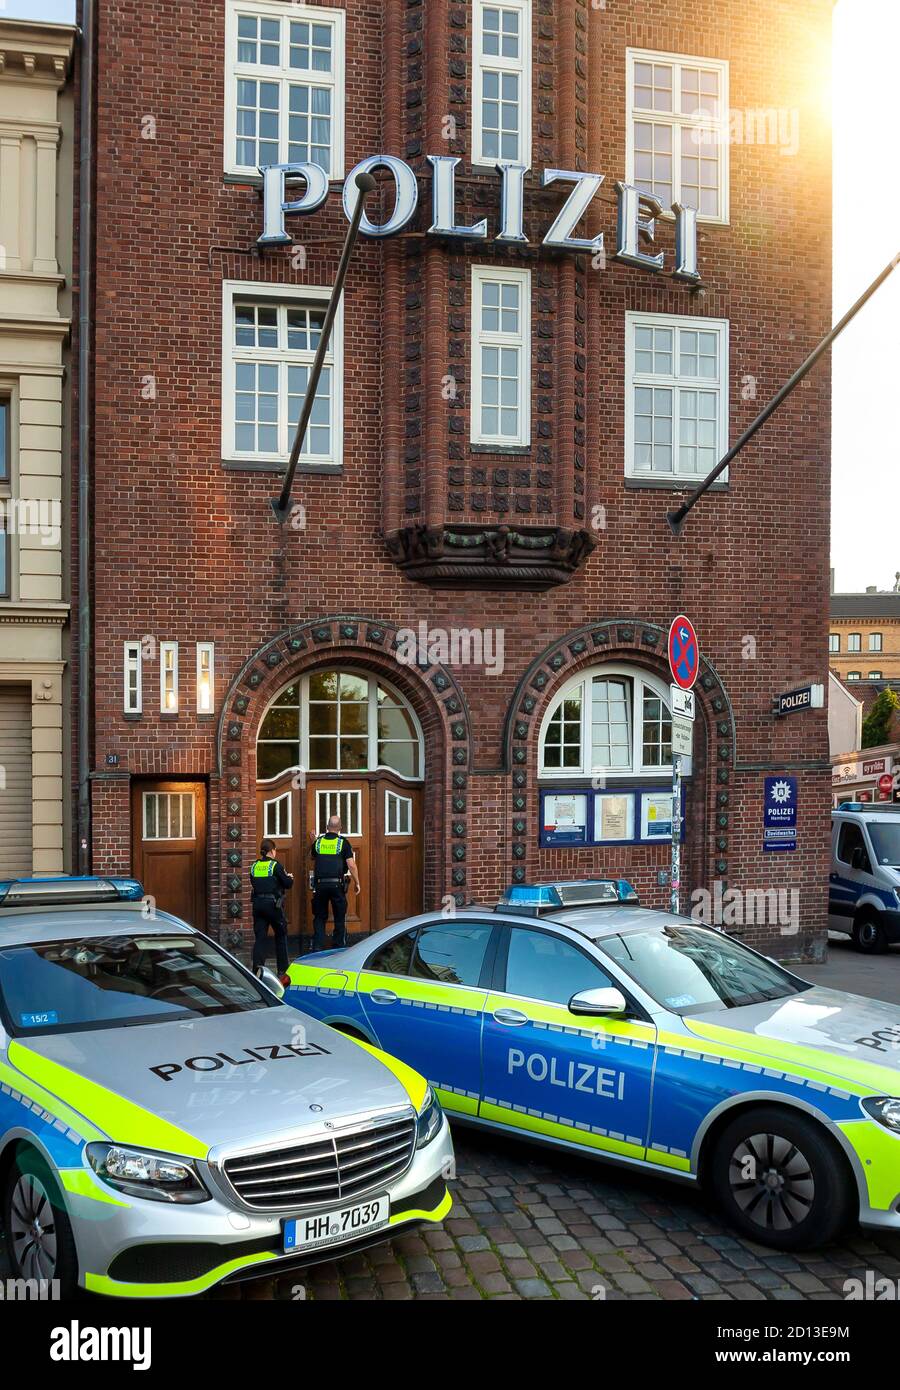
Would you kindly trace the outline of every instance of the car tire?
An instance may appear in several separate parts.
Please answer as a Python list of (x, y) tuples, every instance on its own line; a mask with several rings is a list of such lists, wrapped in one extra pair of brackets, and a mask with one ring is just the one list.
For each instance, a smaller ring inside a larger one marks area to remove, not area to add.
[[(3, 1219), (9, 1258), (14, 1279), (57, 1280), (61, 1299), (71, 1298), (76, 1294), (78, 1281), (78, 1260), (72, 1228), (56, 1181), (43, 1158), (31, 1148), (20, 1148), (8, 1173), (3, 1200)], [(33, 1225), (36, 1221), (39, 1230), (36, 1234)]]
[(784, 1250), (796, 1250), (826, 1245), (849, 1224), (858, 1200), (854, 1181), (839, 1150), (818, 1121), (773, 1105), (744, 1111), (727, 1125), (718, 1136), (712, 1156), (712, 1187), (729, 1222), (755, 1241)]
[(887, 949), (887, 939), (883, 926), (874, 915), (868, 914), (860, 917), (853, 923), (852, 939), (855, 949), (865, 954), (881, 954)]

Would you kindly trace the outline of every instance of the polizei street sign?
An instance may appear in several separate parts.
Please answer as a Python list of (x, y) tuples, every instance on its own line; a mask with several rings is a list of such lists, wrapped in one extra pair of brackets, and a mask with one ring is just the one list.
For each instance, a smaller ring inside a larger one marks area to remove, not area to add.
[(824, 707), (824, 687), (820, 684), (811, 684), (776, 696), (775, 714), (781, 717), (801, 709), (818, 708)]
[[(292, 239), (285, 226), (285, 217), (312, 214), (326, 202), (330, 187), (328, 176), (319, 165), (305, 162), (260, 167), (263, 183), (263, 230), (257, 241), (262, 246), (290, 244)], [(604, 232), (589, 238), (574, 234), (605, 179), (606, 175), (546, 167), (540, 175), (541, 189), (556, 184), (572, 188), (540, 244), (552, 249), (593, 254), (604, 252)], [(399, 234), (411, 223), (419, 202), (419, 181), (411, 166), (396, 156), (379, 154), (360, 161), (345, 177), (342, 196), (345, 215), (351, 221), (358, 196), (357, 175), (386, 169), (394, 181), (394, 207), (384, 222), (375, 225), (364, 212), (360, 224), (360, 234), (381, 239)], [(640, 247), (644, 241), (653, 242), (656, 220), (666, 209), (654, 195), (617, 180), (617, 220), (615, 260), (658, 273), (664, 269), (664, 253), (651, 254)], [(461, 161), (457, 156), (427, 155), (432, 168), (432, 222), (427, 231), (430, 235), (476, 241), (488, 239), (487, 218), (466, 226), (456, 221), (456, 169)], [(530, 171), (527, 165), (500, 160), (495, 167), (498, 175), (499, 228), (493, 240), (502, 244), (528, 244), (524, 228), (525, 179)], [(699, 282), (696, 209), (675, 202), (672, 206), (675, 223), (675, 279)], [(303, 183), (301, 197), (288, 198), (287, 185)]]

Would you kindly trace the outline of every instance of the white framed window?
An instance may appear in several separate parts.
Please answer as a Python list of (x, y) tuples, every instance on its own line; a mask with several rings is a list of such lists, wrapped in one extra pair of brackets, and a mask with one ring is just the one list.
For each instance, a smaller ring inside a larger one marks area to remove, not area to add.
[(641, 478), (686, 478), (692, 481), (705, 477), (728, 449), (728, 322), (724, 320), (628, 312), (626, 316), (626, 476)]
[(631, 49), (627, 51), (628, 115), (626, 137), (626, 182), (659, 198), (666, 210), (676, 202), (696, 208), (701, 221), (724, 224), (729, 221), (729, 129), (728, 62), (718, 60)]
[(881, 671), (870, 670), (867, 675), (867, 679), (872, 680), (879, 680), (883, 679)]
[(257, 743), (257, 782), (271, 781), (292, 769), (302, 768), (310, 772), (340, 772), (351, 774), (388, 768), (404, 779), (418, 782), (424, 775), (424, 740), (419, 720), (400, 692), (360, 670), (334, 669), (311, 673), (293, 681), (274, 696), (261, 721)]
[(501, 160), (531, 165), (531, 79), (532, 67), (531, 44), (531, 0), (504, 0), (497, 4), (473, 0), (473, 131), (472, 164), (492, 166)]
[(387, 789), (385, 789), (385, 836), (408, 836), (412, 834), (412, 799)]
[(849, 633), (847, 649), (849, 653), (859, 653), (861, 650), (861, 633)]
[(612, 664), (590, 669), (565, 685), (550, 707), (542, 723), (539, 742), (539, 776), (554, 778), (596, 776), (655, 776), (672, 769), (672, 719), (667, 686), (640, 668)]
[(162, 713), (170, 714), (177, 713), (179, 708), (178, 677), (178, 642), (167, 641), (160, 643), (160, 709)]
[(531, 271), (473, 265), (471, 284), (472, 320), (472, 357), (471, 442), (481, 444), (530, 445)]
[(196, 707), (198, 714), (213, 714), (215, 703), (214, 644), (210, 642), (198, 642), (196, 649)]
[(171, 840), (182, 839), (193, 840), (195, 836), (194, 809), (195, 800), (193, 792), (144, 792), (143, 797), (143, 840)]
[(840, 653), (840, 635), (837, 633), (831, 633), (829, 636), (829, 653)]
[[(287, 462), (325, 318), (330, 289), (321, 287), (279, 286), (227, 281), (223, 287), (223, 351), (222, 438), (223, 458), (228, 461)], [(335, 468), (342, 464), (343, 414), (343, 305), (337, 311), (300, 460), (301, 464)]]
[(272, 838), (290, 838), (292, 834), (292, 793), (288, 791), (274, 798), (264, 801), (264, 836)]
[(848, 671), (846, 678), (847, 681), (858, 680), (861, 678), (861, 673), (858, 671)]
[(123, 672), (123, 709), (126, 714), (140, 714), (142, 710), (142, 650), (140, 641), (126, 641), (124, 645), (123, 658), (124, 663)]
[(345, 13), (342, 9), (313, 5), (274, 3), (269, 0), (226, 0), (225, 172), (235, 174), (257, 173), (260, 167), (276, 164), (310, 162), (322, 167), (331, 180), (344, 176), (345, 77), (344, 73)]
[(868, 650), (871, 652), (881, 652), (883, 648), (883, 634), (879, 632), (870, 632), (868, 640)]
[(326, 833), (329, 818), (337, 815), (341, 820), (342, 833), (349, 838), (361, 836), (362, 818), (362, 792), (358, 790), (331, 789), (317, 791), (317, 834)]

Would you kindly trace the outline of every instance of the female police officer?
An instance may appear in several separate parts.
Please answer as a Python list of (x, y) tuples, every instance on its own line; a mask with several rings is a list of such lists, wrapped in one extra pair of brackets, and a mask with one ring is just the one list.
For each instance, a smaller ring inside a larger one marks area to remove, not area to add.
[(283, 909), (284, 893), (293, 886), (293, 875), (288, 874), (276, 859), (276, 847), (273, 841), (264, 838), (260, 847), (260, 858), (254, 862), (250, 869), (254, 935), (252, 962), (254, 971), (258, 972), (265, 964), (268, 930), (271, 925), (274, 931), (278, 975), (284, 975), (288, 970), (287, 924)]

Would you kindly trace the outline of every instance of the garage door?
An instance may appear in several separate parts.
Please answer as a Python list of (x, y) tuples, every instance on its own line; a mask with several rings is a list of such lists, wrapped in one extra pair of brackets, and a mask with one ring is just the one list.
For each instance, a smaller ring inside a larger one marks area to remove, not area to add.
[(0, 879), (30, 876), (32, 871), (32, 755), (31, 732), (31, 691), (29, 686), (0, 686)]

